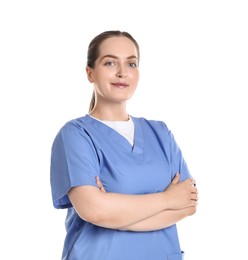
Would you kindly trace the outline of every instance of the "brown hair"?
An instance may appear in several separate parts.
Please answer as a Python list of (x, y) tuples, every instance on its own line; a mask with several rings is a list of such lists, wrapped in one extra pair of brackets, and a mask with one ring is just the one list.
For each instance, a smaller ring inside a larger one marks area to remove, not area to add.
[[(95, 62), (98, 57), (100, 53), (100, 46), (103, 41), (111, 37), (118, 36), (122, 36), (126, 37), (132, 41), (136, 47), (138, 54), (138, 60), (140, 57), (139, 46), (137, 42), (132, 36), (132, 35), (127, 32), (123, 31), (119, 31), (118, 30), (114, 31), (106, 31), (101, 33), (94, 38), (93, 39), (90, 43), (88, 48), (87, 59), (87, 66), (93, 69), (95, 66)], [(91, 112), (94, 107), (95, 103), (95, 95), (94, 90), (93, 92), (89, 108), (89, 113)]]

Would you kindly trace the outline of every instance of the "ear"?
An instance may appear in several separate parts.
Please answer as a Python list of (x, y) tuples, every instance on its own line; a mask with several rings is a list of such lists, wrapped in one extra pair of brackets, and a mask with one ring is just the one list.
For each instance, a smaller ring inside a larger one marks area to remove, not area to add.
[(94, 82), (93, 77), (92, 73), (93, 75), (93, 71), (92, 68), (91, 68), (87, 66), (86, 69), (86, 71), (87, 77), (90, 83), (93, 83)]

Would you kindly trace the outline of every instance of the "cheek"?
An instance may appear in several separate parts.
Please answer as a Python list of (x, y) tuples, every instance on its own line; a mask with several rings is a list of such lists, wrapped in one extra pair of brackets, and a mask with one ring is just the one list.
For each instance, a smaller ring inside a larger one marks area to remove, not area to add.
[(134, 72), (136, 73), (132, 73), (131, 78), (131, 79), (133, 83), (133, 84), (137, 85), (139, 80), (139, 72)]
[(114, 71), (106, 68), (102, 68), (95, 70), (95, 79), (99, 81), (105, 80), (106, 79), (110, 77), (114, 74)]

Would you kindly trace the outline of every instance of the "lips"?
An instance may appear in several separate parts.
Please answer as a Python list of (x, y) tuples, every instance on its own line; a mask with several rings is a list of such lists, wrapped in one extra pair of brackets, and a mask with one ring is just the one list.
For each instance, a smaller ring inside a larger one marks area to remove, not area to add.
[(129, 86), (127, 83), (119, 82), (115, 83), (112, 83), (113, 86), (121, 88), (124, 88)]

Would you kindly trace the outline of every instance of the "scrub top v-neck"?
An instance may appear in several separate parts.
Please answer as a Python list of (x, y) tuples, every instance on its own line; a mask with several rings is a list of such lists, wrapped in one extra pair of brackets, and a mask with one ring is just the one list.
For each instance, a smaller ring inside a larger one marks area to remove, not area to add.
[(109, 141), (113, 141), (118, 143), (125, 149), (130, 152), (132, 152), (135, 154), (139, 154), (143, 153), (144, 137), (141, 124), (133, 117), (130, 118), (133, 120), (135, 130), (134, 135), (134, 144), (132, 147), (130, 144), (126, 139), (126, 138), (112, 128), (103, 123), (98, 120), (93, 118), (88, 115), (86, 115), (86, 121), (89, 125), (90, 127), (93, 126), (98, 134), (99, 134), (98, 130), (101, 129), (102, 131), (101, 133), (107, 138), (109, 138)]
[(135, 260), (139, 259), (146, 260), (182, 260), (183, 256), (179, 243), (176, 225), (156, 231), (146, 232), (123, 231), (104, 228), (94, 225), (81, 219), (74, 210), (66, 193), (73, 187), (83, 185), (91, 185), (96, 187), (95, 177), (99, 176), (107, 192), (113, 192), (125, 194), (146, 194), (164, 191), (178, 171), (182, 180), (189, 178), (190, 174), (181, 152), (171, 132), (163, 122), (132, 117), (134, 124), (134, 142), (133, 147), (127, 139), (110, 127), (86, 114), (85, 116), (68, 122), (61, 128), (54, 141), (52, 149), (51, 166), (51, 185), (54, 208), (68, 208), (66, 223), (66, 234), (62, 259), (67, 260)]

